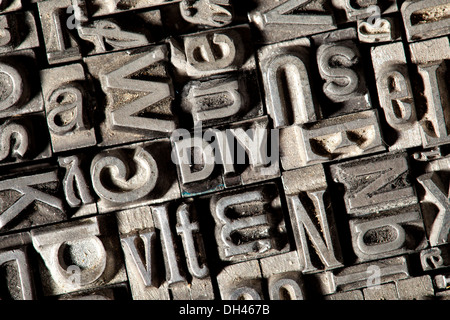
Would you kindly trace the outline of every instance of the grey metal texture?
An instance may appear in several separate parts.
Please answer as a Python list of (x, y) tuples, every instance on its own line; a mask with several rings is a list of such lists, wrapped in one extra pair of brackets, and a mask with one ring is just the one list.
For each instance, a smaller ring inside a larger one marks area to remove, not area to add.
[(0, 300), (450, 300), (450, 0), (11, 0), (0, 0)]

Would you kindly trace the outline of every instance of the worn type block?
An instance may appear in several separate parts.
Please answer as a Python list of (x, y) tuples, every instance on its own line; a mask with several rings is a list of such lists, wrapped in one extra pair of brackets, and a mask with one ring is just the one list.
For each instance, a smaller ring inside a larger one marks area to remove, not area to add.
[(421, 204), (429, 240), (431, 246), (448, 243), (450, 230), (450, 219), (449, 215), (450, 209), (450, 203), (448, 195), (448, 179), (444, 173), (443, 175), (441, 170), (436, 172), (430, 172), (417, 177), (417, 180), (425, 191)]
[(96, 145), (96, 141), (95, 132), (92, 121), (93, 110), (95, 106), (93, 98), (88, 90), (88, 86), (82, 64), (74, 64), (61, 67), (43, 70), (41, 74), (42, 89), (45, 103), (46, 115), (52, 144), (52, 148), (55, 153), (65, 151)]
[(333, 269), (343, 266), (340, 246), (332, 208), (327, 189), (328, 189), (324, 170), (322, 165), (316, 165), (300, 169), (284, 172), (282, 178), (291, 219), (291, 223), (296, 243), (298, 255), (300, 259), (301, 269), (303, 273), (315, 272), (325, 269)]
[(392, 151), (420, 146), (422, 142), (413, 93), (403, 43), (399, 42), (375, 47), (371, 49), (372, 64), (374, 69), (380, 105), (384, 112), (384, 116), (388, 125), (388, 134), (384, 134), (384, 139), (389, 146), (389, 150)]
[(415, 277), (408, 279), (399, 280), (397, 283), (397, 288), (400, 300), (425, 300), (434, 298), (434, 290), (432, 280), (430, 276), (426, 275), (419, 277)]
[(101, 121), (98, 125), (101, 137), (100, 146), (107, 146), (153, 139), (160, 137), (167, 137), (177, 127), (172, 111), (172, 102), (174, 98), (172, 82), (167, 70), (168, 53), (167, 46), (159, 45), (91, 57), (85, 59), (89, 72), (101, 87), (97, 87), (98, 91), (106, 94), (106, 101), (99, 102), (99, 117)]
[(44, 113), (42, 112), (19, 117), (15, 117), (7, 119), (0, 119), (0, 166), (12, 164), (24, 163), (44, 159), (50, 158), (52, 154)]
[(345, 188), (344, 200), (348, 214), (360, 216), (411, 205), (418, 203), (414, 188), (411, 182), (411, 176), (406, 153), (402, 152), (379, 155), (332, 165), (330, 168), (334, 182), (343, 184)]
[(96, 155), (91, 162), (90, 172), (93, 188), (100, 199), (97, 203), (99, 213), (105, 213), (120, 209), (130, 208), (153, 203), (158, 203), (179, 198), (180, 194), (175, 168), (170, 159), (170, 141), (166, 139), (158, 139), (150, 142), (131, 145), (104, 150)]
[(58, 295), (127, 281), (127, 276), (120, 252), (118, 235), (114, 233), (115, 225), (110, 217), (99, 216), (32, 230), (31, 235), (34, 248), (40, 254), (39, 267), (43, 291), (45, 296)]
[(176, 72), (179, 76), (187, 76), (193, 78), (199, 78), (206, 77), (218, 74), (241, 70), (250, 70), (256, 68), (251, 38), (250, 29), (248, 25), (240, 25), (232, 27), (196, 33), (183, 36), (181, 39), (171, 38), (168, 41), (171, 53), (171, 61)]
[(0, 28), (2, 35), (0, 42), (0, 53), (30, 49), (40, 46), (37, 30), (36, 22), (33, 14), (30, 10), (25, 12), (21, 12), (6, 14), (0, 16)]
[(254, 260), (226, 266), (217, 276), (217, 280), (222, 300), (264, 300), (264, 295), (262, 287), (262, 277), (260, 267), (258, 261)]
[(232, 2), (229, 0), (182, 0), (180, 3), (180, 11), (183, 18), (187, 21), (193, 24), (211, 27), (223, 27), (231, 23), (233, 19), (234, 13)]
[(27, 232), (22, 233), (17, 233), (0, 237), (0, 267), (4, 270), (2, 282), (0, 298), (3, 300), (32, 300), (36, 299), (36, 292), (31, 262), (28, 253), (28, 247), (31, 243), (31, 235)]
[(67, 210), (73, 212), (70, 217), (74, 218), (97, 213), (97, 208), (96, 201), (89, 177), (89, 164), (85, 156), (80, 154), (57, 158), (60, 168), (60, 181), (62, 181), (62, 186), (65, 198), (65, 201), (71, 209)]
[(33, 50), (30, 49), (7, 53), (0, 55), (0, 68), (1, 72), (0, 83), (1, 87), (5, 89), (0, 92), (0, 118), (12, 117), (18, 115), (39, 112), (44, 110), (44, 107), (36, 63), (36, 56)]
[(38, 2), (39, 15), (41, 23), (47, 58), (49, 64), (65, 63), (73, 61), (81, 60), (82, 57), (79, 45), (76, 36), (76, 28), (69, 28), (68, 23), (70, 10), (68, 10), (72, 5), (72, 0), (45, 0), (47, 1)]
[(420, 122), (422, 135), (423, 145), (426, 148), (449, 143), (450, 140), (449, 127), (450, 120), (448, 114), (450, 106), (447, 63), (450, 58), (450, 50), (449, 39), (445, 37), (414, 43), (410, 45), (411, 57), (412, 62), (417, 65), (417, 69), (422, 81), (419, 90), (423, 90), (422, 99), (421, 103), (424, 104), (423, 116)]
[(449, 267), (450, 265), (450, 245), (439, 245), (441, 246), (432, 247), (428, 249), (425, 249), (420, 252), (420, 261), (422, 270), (426, 272)]
[(215, 235), (220, 257), (223, 261), (231, 261), (235, 262), (261, 258), (281, 253), (288, 252), (290, 247), (286, 237), (287, 236), (279, 197), (279, 193), (275, 184), (270, 183), (261, 186), (219, 193), (213, 195), (210, 202), (210, 210), (216, 224)]
[(410, 253), (414, 251), (422, 250), (428, 246), (427, 242), (425, 229), (421, 215), (419, 204), (414, 206), (395, 209), (378, 213), (373, 213), (360, 218), (356, 218), (349, 221), (352, 245), (354, 252), (358, 258), (358, 262), (380, 259), (397, 255)]
[(263, 78), (266, 106), (269, 114), (273, 121), (275, 129), (276, 128), (299, 124), (314, 122), (320, 118), (320, 110), (313, 91), (312, 81), (310, 76), (312, 72), (310, 52), (311, 48), (310, 40), (307, 37), (266, 46), (265, 46), (258, 51), (258, 58), (261, 71)]
[(324, 98), (322, 112), (325, 117), (330, 117), (367, 110), (372, 107), (371, 99), (366, 82), (362, 57), (358, 47), (356, 28), (349, 28), (329, 32), (311, 37), (314, 43), (317, 48), (316, 55), (319, 73), (323, 83), (323, 90)]
[(301, 266), (298, 257), (297, 252), (292, 251), (287, 253), (273, 256), (261, 259), (260, 263), (262, 275), (267, 280), (270, 300), (305, 300), (305, 290), (301, 272)]
[(250, 20), (258, 30), (260, 34), (256, 41), (260, 43), (271, 43), (298, 38), (304, 36), (331, 30), (336, 29), (335, 21), (332, 10), (327, 1), (319, 0), (307, 1), (309, 0), (287, 0), (276, 2), (269, 0), (258, 0), (253, 2), (256, 4), (248, 14)]
[(336, 18), (339, 23), (344, 23), (349, 22), (360, 21), (366, 19), (375, 18), (380, 18), (380, 16), (398, 11), (397, 1), (395, 0), (380, 1), (376, 0), (359, 0), (355, 1), (347, 0), (330, 0), (336, 12)]
[(361, 43), (369, 43), (371, 44), (387, 42), (397, 41), (401, 40), (401, 35), (402, 29), (401, 22), (394, 16), (389, 16), (381, 18), (377, 16), (373, 16), (366, 21), (358, 20), (357, 25), (358, 38)]
[(406, 0), (401, 7), (401, 11), (406, 31), (408, 41), (412, 41), (436, 37), (450, 33), (450, 22), (448, 19), (448, 12), (450, 9), (450, 5), (447, 0)]
[(28, 167), (26, 173), (23, 172), (23, 167), (19, 167), (7, 174), (3, 175), (0, 179), (0, 232), (23, 229), (62, 221), (67, 219), (63, 198), (61, 192), (57, 169), (49, 166), (35, 169)]
[(333, 271), (327, 271), (323, 274), (319, 274), (322, 279), (322, 290), (324, 294), (331, 294), (337, 291), (342, 292), (365, 288), (391, 282), (402, 279), (409, 278), (409, 269), (407, 260), (405, 256), (390, 258), (376, 261), (369, 263), (365, 263), (347, 267)]
[[(191, 128), (200, 124), (204, 127), (223, 124), (263, 116), (264, 112), (256, 72), (251, 71), (243, 73), (239, 73), (192, 81), (185, 85), (182, 90), (180, 103), (182, 111), (187, 114), (191, 121), (187, 121), (183, 127)], [(184, 117), (180, 115), (180, 122), (182, 122)]]
[[(261, 117), (256, 119), (233, 123), (232, 125), (209, 129), (203, 132), (197, 128), (191, 133), (186, 130), (179, 130), (176, 135), (172, 135), (172, 160), (176, 163), (178, 172), (181, 190), (183, 197), (189, 197), (200, 194), (205, 194), (238, 185), (244, 185), (279, 177), (278, 142), (277, 131), (269, 130), (269, 122), (267, 117)], [(268, 153), (270, 147), (270, 156)]]
[(385, 284), (362, 289), (363, 290), (364, 298), (366, 300), (399, 300), (399, 294), (398, 294), (396, 285), (393, 283), (389, 283)]
[(385, 150), (382, 140), (378, 119), (378, 115), (375, 110), (371, 110), (319, 121), (314, 123), (288, 127), (280, 130), (280, 153), (281, 163), (284, 170), (289, 170), (319, 163), (373, 153)]

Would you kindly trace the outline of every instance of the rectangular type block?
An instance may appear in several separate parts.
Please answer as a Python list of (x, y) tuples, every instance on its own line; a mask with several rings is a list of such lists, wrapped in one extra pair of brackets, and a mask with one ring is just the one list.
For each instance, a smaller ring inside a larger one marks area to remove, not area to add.
[(432, 38), (444, 35), (450, 33), (450, 21), (448, 18), (448, 12), (450, 9), (450, 5), (447, 0), (406, 0), (401, 7), (401, 11), (406, 31), (408, 41), (413, 41)]
[(226, 266), (217, 276), (217, 280), (222, 300), (264, 300), (264, 295), (262, 287), (262, 277), (260, 267), (258, 261), (254, 260)]
[(242, 70), (242, 71), (255, 69), (255, 58), (253, 52), (250, 29), (248, 25), (237, 26), (201, 32), (182, 36), (181, 39), (171, 38), (168, 41), (171, 53), (171, 59), (174, 69), (178, 76), (194, 78), (202, 78), (223, 73), (227, 73)]
[(281, 163), (285, 171), (319, 163), (373, 153), (385, 150), (379, 125), (377, 111), (371, 110), (319, 121), (314, 123), (284, 128), (280, 131), (280, 151)]
[(99, 216), (32, 230), (31, 232), (33, 245), (36, 251), (40, 254), (39, 267), (42, 288), (45, 296), (57, 295), (119, 283), (127, 281), (127, 277), (119, 247), (120, 245), (118, 236), (114, 231), (116, 227), (115, 222), (110, 217)]
[(425, 275), (420, 277), (414, 277), (409, 279), (399, 280), (397, 283), (397, 288), (400, 300), (429, 300), (434, 298), (434, 290), (432, 280), (429, 275)]
[(29, 11), (21, 12), (6, 14), (0, 16), (0, 29), (3, 35), (0, 41), (0, 53), (23, 50), (34, 48), (40, 46), (37, 30), (36, 22), (33, 14), (30, 10)]
[(336, 293), (334, 294), (324, 296), (325, 301), (326, 300), (337, 301), (349, 301), (360, 300), (364, 300), (364, 296), (362, 291), (360, 290), (355, 290), (353, 291)]
[(424, 110), (421, 122), (421, 129), (423, 145), (426, 148), (449, 143), (450, 139), (450, 121), (449, 116), (450, 104), (448, 79), (449, 75), (447, 68), (447, 64), (450, 59), (450, 50), (449, 39), (446, 37), (439, 38), (410, 44), (411, 58), (412, 62), (417, 65), (417, 70), (422, 81), (418, 90), (422, 90), (420, 103), (424, 103)]
[(3, 75), (0, 79), (0, 86), (5, 89), (0, 92), (0, 118), (13, 117), (24, 114), (39, 112), (44, 110), (44, 105), (40, 86), (39, 74), (36, 61), (36, 55), (32, 49), (24, 50), (6, 53), (0, 55), (0, 67)]
[(389, 257), (401, 254), (405, 254), (424, 249), (428, 246), (427, 241), (426, 234), (420, 210), (419, 205), (415, 205), (410, 207), (405, 207), (388, 211), (370, 214), (360, 218), (354, 218), (349, 221), (351, 238), (354, 253), (358, 258), (358, 262), (367, 261)]
[(56, 68), (41, 70), (41, 76), (42, 88), (45, 104), (47, 123), (49, 128), (53, 151), (56, 153), (76, 149), (93, 146), (97, 143), (95, 135), (94, 124), (92, 121), (93, 111), (95, 108), (93, 92), (89, 92), (89, 85), (86, 79), (82, 64), (74, 64)]
[(414, 188), (411, 182), (411, 176), (406, 153), (401, 152), (379, 155), (345, 162), (333, 165), (330, 168), (333, 179), (336, 183), (343, 184), (345, 189), (344, 199), (347, 213), (356, 216), (361, 216), (382, 211), (403, 207), (418, 203)]
[(305, 300), (305, 290), (301, 272), (301, 267), (297, 252), (292, 251), (287, 253), (264, 258), (260, 260), (262, 275), (267, 280), (270, 300)]
[(67, 219), (67, 215), (65, 210), (57, 168), (45, 166), (37, 169), (28, 167), (25, 174), (23, 167), (18, 167), (13, 170), (7, 175), (3, 175), (0, 179), (0, 233), (13, 230), (18, 230), (63, 221)]
[(0, 298), (3, 300), (32, 300), (36, 299), (36, 293), (34, 281), (33, 267), (29, 258), (28, 251), (28, 247), (31, 243), (31, 235), (27, 232), (22, 233), (17, 233), (0, 237), (0, 268), (7, 272), (2, 272), (2, 276), (5, 276), (1, 280), (2, 285), (0, 289), (1, 291)]
[(388, 283), (386, 284), (380, 285), (367, 288), (363, 289), (363, 292), (365, 300), (399, 300), (399, 296), (398, 294), (396, 285), (393, 283)]
[(414, 97), (405, 53), (403, 43), (399, 42), (394, 43), (371, 48), (372, 64), (374, 69), (380, 105), (384, 112), (384, 116), (387, 123), (387, 134), (384, 135), (384, 139), (389, 146), (389, 150), (392, 151), (420, 146), (422, 143), (419, 124), (417, 117)]
[(323, 86), (322, 113), (325, 118), (367, 110), (372, 108), (371, 98), (367, 87), (365, 73), (363, 58), (359, 50), (359, 45), (357, 39), (357, 31), (353, 28), (347, 28), (316, 35), (312, 37), (314, 43), (317, 49), (316, 54), (318, 70), (323, 82)]
[(293, 39), (330, 30), (336, 29), (335, 21), (332, 9), (327, 1), (319, 0), (308, 1), (306, 0), (285, 0), (275, 2), (271, 0), (258, 0), (253, 2), (255, 5), (248, 15), (251, 22), (255, 25), (259, 32), (258, 43), (273, 43), (281, 41)]
[(160, 139), (149, 142), (136, 144), (104, 150), (97, 154), (92, 161), (90, 170), (93, 188), (99, 199), (97, 205), (100, 213), (106, 213), (121, 209), (131, 208), (180, 198), (180, 193), (174, 165), (170, 160), (170, 141), (166, 139)]
[(269, 183), (261, 186), (218, 193), (213, 195), (210, 202), (210, 210), (216, 224), (215, 235), (220, 257), (223, 261), (231, 261), (236, 262), (256, 259), (290, 251), (277, 187), (274, 183)]
[(331, 294), (337, 291), (342, 292), (355, 290), (383, 284), (395, 281), (402, 279), (409, 278), (409, 269), (407, 260), (405, 256), (390, 258), (376, 261), (369, 263), (359, 264), (334, 271), (328, 271), (323, 274), (320, 274), (323, 279), (322, 284), (322, 290), (323, 294)]
[(168, 137), (177, 126), (172, 111), (172, 102), (175, 98), (171, 79), (168, 73), (167, 66), (169, 53), (166, 46), (159, 45), (90, 57), (85, 59), (89, 72), (100, 86), (96, 88), (97, 92), (106, 94), (106, 104), (101, 103), (98, 107), (99, 111), (97, 118), (102, 120), (98, 123), (101, 139), (98, 145), (107, 146), (153, 139), (160, 137)]
[(258, 58), (261, 71), (263, 77), (266, 105), (269, 114), (273, 121), (275, 129), (292, 125), (314, 122), (320, 118), (320, 110), (317, 102), (315, 98), (316, 96), (311, 77), (313, 70), (311, 66), (311, 59), (310, 54), (311, 46), (309, 38), (298, 39), (270, 45), (262, 47), (258, 52)]
[(282, 177), (290, 215), (291, 219), (291, 225), (293, 230), (302, 272), (307, 273), (315, 272), (326, 269), (333, 269), (343, 266), (341, 250), (338, 237), (332, 208), (328, 193), (325, 173), (322, 165), (315, 165), (295, 170), (284, 172)]

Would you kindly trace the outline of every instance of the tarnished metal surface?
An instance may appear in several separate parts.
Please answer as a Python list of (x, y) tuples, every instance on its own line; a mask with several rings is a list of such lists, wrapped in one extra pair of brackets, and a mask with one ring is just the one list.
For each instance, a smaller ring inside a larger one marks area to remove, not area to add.
[(450, 61), (450, 0), (0, 0), (0, 300), (404, 300), (449, 299), (450, 295)]

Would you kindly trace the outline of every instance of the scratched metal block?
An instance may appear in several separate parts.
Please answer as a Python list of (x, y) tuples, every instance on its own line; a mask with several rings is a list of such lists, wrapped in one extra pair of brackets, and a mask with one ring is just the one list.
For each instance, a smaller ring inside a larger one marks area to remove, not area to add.
[(45, 116), (43, 112), (40, 112), (19, 117), (14, 117), (0, 120), (0, 166), (23, 163), (50, 158), (52, 155), (48, 130), (46, 126)]
[(75, 15), (70, 15), (70, 8), (72, 5), (72, 0), (48, 0), (37, 3), (45, 46), (47, 60), (50, 64), (67, 63), (73, 61), (81, 60), (82, 57), (79, 44), (77, 40), (77, 31), (75, 27), (71, 27), (70, 22), (75, 19)]
[(160, 137), (168, 137), (177, 126), (172, 111), (172, 102), (175, 97), (170, 76), (167, 69), (168, 54), (167, 46), (159, 45), (90, 57), (85, 59), (89, 71), (97, 85), (97, 92), (106, 96), (99, 102), (98, 127), (101, 137), (100, 146), (107, 146), (153, 139)]
[(22, 0), (5, 0), (7, 1), (2, 1), (2, 3), (0, 5), (0, 14), (3, 14), (9, 12), (17, 11), (22, 9)]
[(397, 0), (385, 0), (381, 1), (375, 0), (358, 0), (354, 1), (348, 0), (330, 0), (335, 10), (336, 19), (339, 24), (364, 20), (367, 19), (379, 19), (381, 15), (384, 15), (396, 12), (398, 11)]
[(273, 43), (286, 40), (289, 40), (305, 36), (332, 30), (337, 28), (335, 22), (332, 9), (326, 0), (315, 0), (311, 1), (305, 0), (287, 0), (275, 2), (271, 0), (258, 0), (253, 1), (254, 5), (248, 15), (250, 20), (255, 26), (260, 34), (256, 41), (260, 43)]
[(362, 291), (360, 290), (352, 290), (354, 291), (342, 292), (341, 292), (329, 295), (325, 295), (324, 298), (325, 300), (338, 301), (345, 300), (343, 301), (354, 300), (364, 300), (364, 296)]
[(444, 35), (450, 33), (450, 23), (448, 19), (448, 10), (450, 10), (450, 5), (447, 0), (406, 0), (401, 7), (401, 11), (408, 41), (413, 41), (432, 38)]
[(450, 223), (449, 215), (450, 209), (450, 203), (448, 195), (448, 169), (446, 170), (425, 173), (417, 177), (417, 181), (422, 187), (425, 192), (421, 198), (421, 207), (423, 212), (425, 225), (426, 227), (429, 240), (431, 246), (449, 243)]
[(86, 2), (90, 17), (97, 17), (115, 14), (130, 11), (164, 5), (181, 1), (179, 0), (137, 0), (133, 1), (111, 0), (88, 0)]
[(22, 166), (11, 170), (0, 178), (0, 231), (1, 233), (13, 230), (18, 230), (63, 221), (67, 219), (67, 215), (65, 209), (57, 169), (49, 166), (45, 166), (41, 168), (27, 167), (26, 172)]
[(366, 288), (363, 289), (364, 299), (367, 300), (399, 300), (399, 295), (397, 291), (397, 286), (393, 283), (389, 283), (385, 284)]
[(232, 27), (200, 32), (183, 36), (179, 39), (174, 37), (168, 39), (171, 52), (171, 63), (173, 64), (174, 70), (179, 77), (202, 78), (223, 73), (227, 73), (242, 70), (242, 71), (251, 70), (256, 68), (255, 58), (253, 52), (250, 29), (248, 25), (241, 25)]
[(218, 193), (213, 195), (210, 201), (210, 210), (216, 224), (215, 231), (215, 236), (220, 257), (224, 261), (229, 261), (236, 262), (250, 260), (287, 252), (291, 249), (288, 240), (277, 185), (270, 183), (261, 186)]
[(314, 43), (317, 48), (316, 53), (318, 69), (323, 82), (323, 93), (322, 112), (325, 117), (331, 117), (371, 109), (372, 105), (371, 98), (366, 83), (363, 57), (360, 52), (357, 37), (357, 32), (355, 28), (348, 28), (328, 32), (323, 34), (316, 35), (312, 37)]
[(97, 205), (99, 213), (108, 213), (116, 210), (136, 207), (153, 203), (157, 203), (180, 198), (180, 193), (175, 168), (170, 159), (170, 142), (167, 138), (154, 141), (107, 149), (97, 154), (91, 162), (90, 173), (93, 188), (99, 199)]
[(420, 122), (422, 135), (423, 145), (426, 148), (449, 143), (450, 137), (448, 113), (450, 109), (450, 105), (447, 64), (450, 59), (450, 50), (449, 39), (446, 37), (436, 38), (436, 39), (418, 42), (410, 44), (411, 59), (413, 63), (417, 65), (417, 71), (421, 79), (421, 83), (418, 90), (422, 91), (420, 103), (423, 104), (422, 117)]
[(31, 235), (34, 248), (40, 255), (38, 259), (42, 290), (45, 296), (59, 295), (123, 282), (128, 280), (119, 249), (120, 245), (118, 236), (114, 231), (116, 227), (112, 217), (100, 216), (84, 219), (31, 230)]
[(60, 169), (60, 179), (66, 202), (69, 208), (66, 210), (71, 213), (70, 218), (76, 218), (97, 213), (97, 207), (93, 189), (89, 178), (89, 162), (86, 156), (82, 154), (78, 154), (74, 155), (58, 157), (58, 161)]
[(95, 106), (94, 99), (89, 91), (83, 67), (80, 63), (56, 68), (42, 70), (41, 73), (42, 90), (45, 104), (47, 123), (49, 129), (53, 152), (57, 153), (96, 145), (95, 130), (92, 121), (93, 110)]
[(410, 206), (377, 213), (373, 213), (363, 217), (351, 219), (349, 222), (352, 245), (358, 262), (368, 261), (390, 257), (403, 254), (407, 254), (424, 249), (428, 246), (425, 229), (422, 218), (419, 205)]
[(317, 120), (321, 117), (320, 110), (316, 98), (316, 94), (313, 93), (313, 81), (311, 77), (313, 70), (311, 64), (310, 52), (311, 48), (310, 40), (307, 38), (301, 38), (295, 40), (283, 42), (265, 46), (258, 51), (258, 59), (263, 79), (266, 105), (269, 114), (273, 121), (275, 128), (283, 127), (298, 124), (313, 122)]
[[(118, 222), (122, 246), (125, 256), (133, 298), (139, 300), (167, 300), (171, 299), (178, 300), (200, 300), (213, 299), (214, 295), (203, 242), (198, 221), (198, 216), (192, 205), (184, 203), (178, 205), (174, 203), (149, 207), (141, 207), (120, 212), (116, 214)], [(136, 244), (139, 240), (142, 244)]]
[(406, 152), (392, 153), (373, 156), (332, 165), (330, 168), (333, 180), (337, 183), (343, 184), (345, 189), (344, 200), (348, 214), (355, 216), (362, 216), (373, 213), (417, 204), (418, 200), (413, 186), (411, 180), (411, 174)]
[(322, 281), (320, 283), (323, 294), (330, 294), (338, 292), (343, 292), (366, 288), (399, 280), (409, 278), (409, 264), (406, 256), (396, 257), (350, 266), (334, 271), (327, 271), (319, 275)]
[(0, 40), (0, 53), (23, 50), (34, 48), (40, 46), (35, 18), (31, 11), (27, 11), (23, 12), (20, 12), (2, 15), (0, 17), (0, 29), (2, 33), (2, 36)]
[(306, 295), (301, 272), (301, 267), (297, 252), (291, 250), (291, 252), (261, 259), (260, 262), (261, 270), (263, 278), (267, 279), (267, 285), (268, 287), (270, 300), (304, 300)]
[(420, 130), (412, 87), (403, 43), (399, 42), (394, 43), (371, 48), (372, 63), (375, 75), (379, 101), (382, 108), (388, 127), (384, 136), (386, 142), (389, 146), (390, 151), (410, 148), (422, 145), (422, 140), (420, 134)]
[(36, 293), (33, 270), (29, 255), (29, 250), (28, 248), (31, 243), (31, 235), (27, 232), (17, 233), (0, 237), (0, 266), (4, 271), (2, 274), (2, 282), (0, 299), (5, 300), (33, 300), (37, 298)]
[(264, 300), (265, 296), (264, 295), (262, 281), (262, 275), (258, 261), (254, 260), (226, 266), (217, 276), (217, 280), (222, 300)]
[(450, 266), (450, 245), (441, 245), (422, 250), (420, 253), (420, 262), (422, 270), (425, 272), (446, 268)]
[(183, 18), (187, 21), (193, 24), (211, 27), (223, 27), (229, 24), (233, 21), (234, 13), (232, 2), (229, 0), (182, 0), (180, 3), (180, 11)]
[(39, 74), (36, 61), (36, 55), (32, 49), (11, 52), (0, 55), (0, 67), (3, 75), (0, 79), (0, 84), (3, 89), (0, 93), (0, 118), (13, 117), (18, 115), (38, 112), (44, 110), (43, 100), (40, 85)]
[(386, 16), (382, 18), (378, 18), (373, 17), (372, 20), (365, 21), (361, 20), (357, 20), (357, 26), (358, 38), (361, 43), (368, 43), (373, 44), (389, 42), (397, 41), (401, 41), (401, 35), (403, 27), (402, 28), (401, 21), (394, 15), (390, 16)]
[(381, 151), (385, 151), (385, 147), (383, 143), (376, 109), (337, 117), (299, 126), (298, 125), (280, 129), (280, 154), (281, 164), (284, 170), (289, 170), (324, 162), (369, 154)]
[(186, 128), (190, 128), (201, 123), (205, 127), (214, 126), (263, 116), (264, 113), (256, 71), (248, 71), (250, 72), (240, 73), (192, 81), (184, 86), (181, 94), (180, 103), (182, 111), (188, 116), (189, 120), (187, 122), (181, 114), (179, 123), (184, 122), (182, 126)]
[(396, 284), (398, 293), (401, 300), (429, 300), (434, 298), (434, 290), (432, 280), (429, 275), (423, 275), (425, 276), (415, 277), (408, 279), (399, 280)]
[(296, 170), (284, 172), (282, 178), (286, 196), (293, 231), (301, 266), (301, 272), (306, 273), (317, 272), (321, 270), (338, 268), (343, 266), (342, 259), (342, 254), (328, 192), (328, 188), (324, 170), (322, 165), (315, 165)]

